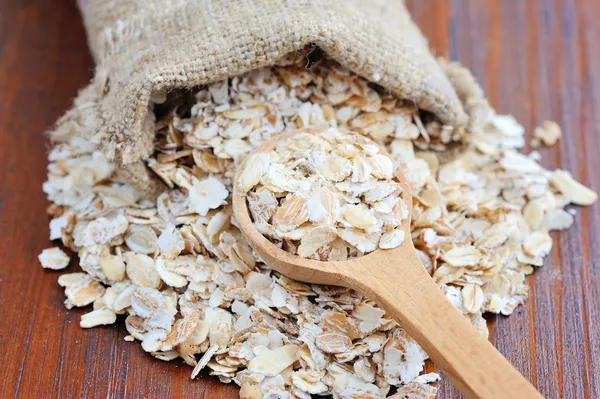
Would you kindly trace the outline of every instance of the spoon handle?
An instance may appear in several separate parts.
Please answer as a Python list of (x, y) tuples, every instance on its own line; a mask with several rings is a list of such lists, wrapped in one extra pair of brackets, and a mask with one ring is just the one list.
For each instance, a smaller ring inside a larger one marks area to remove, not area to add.
[(431, 278), (418, 258), (414, 249), (410, 244), (403, 253), (397, 253), (392, 256), (366, 257), (355, 259), (352, 273), (343, 273), (347, 284), (352, 286), (378, 302), (423, 348), (451, 381), (467, 398), (542, 398), (538, 391), (498, 352), (492, 344), (472, 327), (470, 323), (451, 303)]

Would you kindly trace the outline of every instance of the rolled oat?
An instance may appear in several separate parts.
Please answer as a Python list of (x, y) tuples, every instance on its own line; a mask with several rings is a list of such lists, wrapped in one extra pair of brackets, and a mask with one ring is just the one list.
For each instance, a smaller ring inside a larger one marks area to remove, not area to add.
[(359, 134), (334, 128), (329, 128), (315, 132), (299, 132), (280, 141), (275, 149), (267, 153), (261, 152), (251, 154), (245, 168), (241, 173), (239, 181), (241, 191), (247, 194), (247, 204), (257, 229), (275, 243), (291, 253), (307, 258), (324, 261), (341, 261), (371, 252), (378, 247), (389, 249), (397, 247), (404, 240), (404, 234), (399, 226), (408, 216), (409, 209), (400, 196), (402, 189), (400, 183), (394, 180), (394, 167), (391, 158), (373, 141)]

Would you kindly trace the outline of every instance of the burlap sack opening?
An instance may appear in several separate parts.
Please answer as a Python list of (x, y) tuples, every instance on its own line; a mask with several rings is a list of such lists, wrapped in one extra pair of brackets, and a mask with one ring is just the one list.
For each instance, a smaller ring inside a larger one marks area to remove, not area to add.
[(121, 178), (135, 187), (146, 197), (153, 197), (164, 188), (142, 162), (152, 153), (154, 133), (150, 106), (152, 94), (191, 88), (245, 73), (261, 67), (274, 65), (291, 54), (297, 54), (314, 45), (328, 56), (359, 75), (376, 83), (437, 116), (444, 123), (459, 125), (466, 122), (466, 115), (450, 82), (430, 52), (426, 41), (412, 20), (402, 0), (258, 0), (80, 0), (90, 46), (97, 64), (96, 74), (90, 85), (80, 93), (73, 108), (59, 123), (58, 129), (74, 130), (86, 135), (102, 146), (109, 156), (122, 164)]

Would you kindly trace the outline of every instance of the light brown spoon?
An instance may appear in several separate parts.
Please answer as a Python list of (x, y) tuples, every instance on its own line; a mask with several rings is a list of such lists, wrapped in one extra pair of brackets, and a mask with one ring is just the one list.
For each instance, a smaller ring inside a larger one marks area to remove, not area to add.
[[(412, 199), (409, 186), (401, 172), (397, 177), (403, 187), (402, 197), (408, 206), (410, 216), (400, 225), (405, 234), (405, 241), (395, 249), (377, 250), (367, 255), (341, 262), (323, 262), (306, 259), (289, 253), (277, 247), (256, 230), (249, 214), (245, 194), (238, 189), (238, 179), (245, 166), (244, 161), (237, 170), (233, 194), (233, 211), (240, 229), (250, 245), (271, 267), (290, 278), (304, 282), (343, 286), (360, 291), (373, 299), (418, 342), (456, 387), (468, 398), (542, 398), (536, 390), (493, 346), (472, 327), (470, 323), (448, 300), (430, 276), (419, 259), (411, 239), (410, 222), (412, 211)], [(306, 130), (285, 133), (256, 149), (255, 152), (267, 152), (274, 149), (279, 141)]]

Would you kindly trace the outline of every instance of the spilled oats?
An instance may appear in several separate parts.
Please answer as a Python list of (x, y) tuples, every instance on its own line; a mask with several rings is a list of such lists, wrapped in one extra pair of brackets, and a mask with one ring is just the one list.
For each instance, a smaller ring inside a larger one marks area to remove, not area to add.
[[(563, 208), (571, 203), (585, 205), (595, 202), (597, 194), (575, 181), (567, 171), (547, 171), (538, 164), (538, 153), (524, 155), (517, 150), (524, 145), (524, 129), (512, 117), (496, 115), (460, 66), (452, 63), (444, 67), (455, 80), (471, 119), (467, 129), (447, 126), (333, 63), (325, 60), (308, 71), (297, 65), (262, 69), (198, 89), (192, 97), (162, 98), (156, 112), (154, 154), (146, 163), (167, 185), (156, 201), (144, 200), (118, 177), (115, 166), (93, 144), (77, 135), (53, 135), (54, 146), (49, 155), (48, 178), (43, 187), (51, 203), (50, 236), (78, 254), (82, 272), (60, 275), (67, 308), (93, 305), (93, 310), (81, 317), (82, 328), (114, 323), (121, 314), (129, 334), (126, 341), (140, 341), (143, 349), (161, 360), (183, 359), (195, 376), (202, 370), (226, 383), (238, 383), (245, 398), (282, 397), (304, 398), (329, 394), (339, 398), (384, 398), (397, 386), (396, 397), (435, 398), (436, 374), (422, 374), (426, 355), (416, 342), (368, 298), (345, 288), (299, 283), (278, 274), (252, 252), (236, 227), (229, 201), (236, 168), (250, 151), (283, 131), (311, 127), (353, 130), (384, 147), (393, 159), (380, 156), (371, 145), (364, 145), (362, 155), (352, 158), (353, 146), (337, 147), (324, 140), (320, 159), (312, 159), (298, 142), (302, 167), (323, 181), (318, 190), (307, 190), (305, 172), (299, 173), (282, 157), (262, 155), (248, 161), (251, 166), (241, 182), (249, 195), (251, 214), (263, 233), (281, 242), (282, 247), (305, 256), (334, 260), (400, 244), (404, 238), (393, 227), (405, 212), (397, 199), (397, 187), (388, 181), (399, 167), (411, 184), (414, 206), (411, 234), (421, 260), (448, 298), (482, 334), (488, 334), (482, 312), (509, 314), (527, 298), (526, 276), (541, 266), (552, 245), (548, 230), (568, 228), (574, 217)], [(68, 264), (68, 257), (55, 247), (41, 253), (41, 266), (59, 270)], [(556, 127), (546, 126), (536, 134), (546, 144), (558, 137)]]

